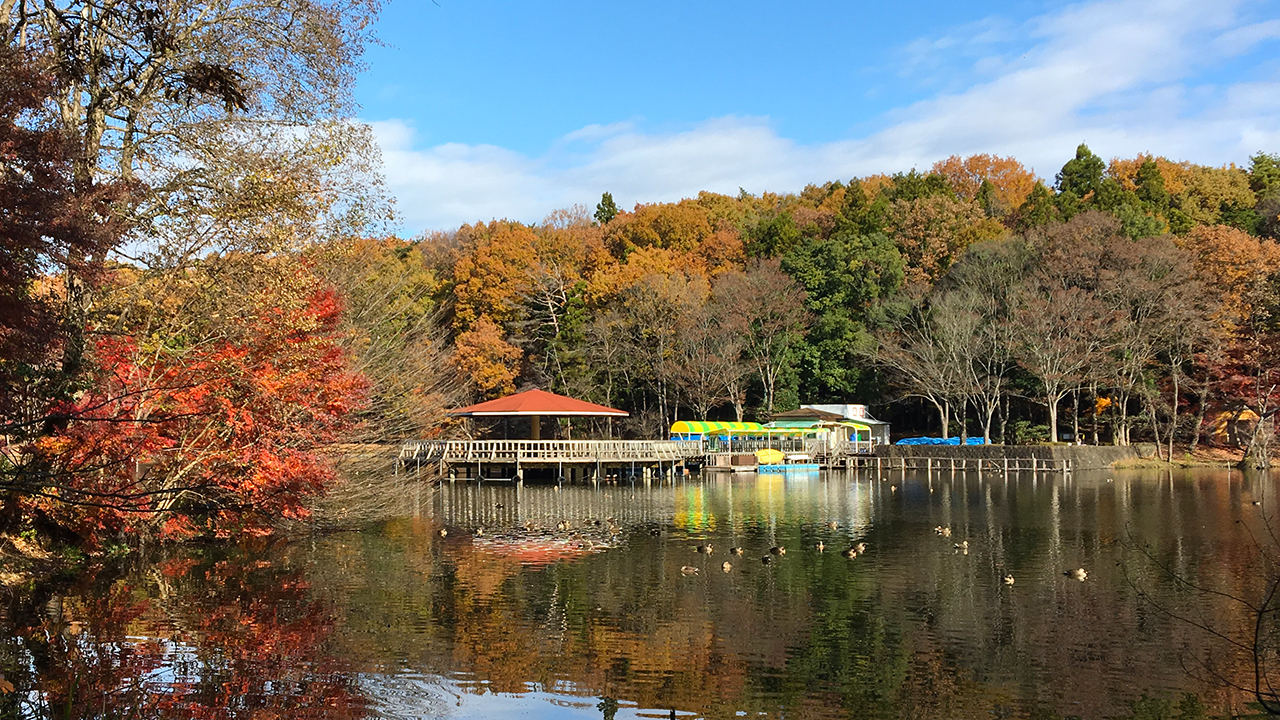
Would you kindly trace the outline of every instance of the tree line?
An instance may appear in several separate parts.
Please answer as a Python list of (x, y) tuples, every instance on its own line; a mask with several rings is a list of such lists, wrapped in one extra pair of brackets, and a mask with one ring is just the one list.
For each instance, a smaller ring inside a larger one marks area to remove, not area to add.
[[(1280, 264), (1276, 220), (1280, 207), (1280, 158), (1259, 152), (1246, 168), (1201, 166), (1148, 155), (1105, 162), (1082, 144), (1049, 184), (1013, 159), (986, 155), (947, 158), (929, 169), (810, 185), (798, 194), (703, 194), (675, 203), (641, 204), (626, 213), (605, 193), (592, 216), (582, 207), (554, 214), (538, 225), (496, 220), (429, 235), (412, 243), (429, 257), (459, 366), (477, 398), (495, 397), (532, 384), (633, 411), (629, 432), (658, 435), (676, 418), (762, 419), (802, 403), (864, 402), (920, 431), (1013, 443), (1068, 439), (1126, 445), (1138, 439), (1156, 442), (1167, 459), (1177, 443), (1197, 447), (1211, 426), (1226, 427), (1255, 463), (1263, 463), (1275, 432)], [(937, 418), (922, 424), (919, 401)]]
[(1049, 183), (1011, 158), (981, 155), (943, 159), (928, 169), (812, 184), (798, 193), (715, 194), (621, 209), (607, 192), (596, 207), (558, 210), (539, 223), (491, 220), (409, 239), (397, 238), (369, 129), (352, 121), (351, 86), (379, 4), (374, 0), (173, 2), (160, 7), (92, 0), (33, 3), (0, 0), (0, 447), (0, 539), (27, 533), (95, 551), (140, 539), (267, 534), (281, 518), (308, 519), (310, 501), (334, 482), (335, 446), (451, 433), (446, 408), (536, 386), (629, 410), (629, 422), (587, 431), (659, 437), (676, 418), (763, 419), (804, 402), (863, 402), (907, 429), (1021, 442), (1058, 438), (1066, 427), (1097, 442), (1159, 441), (1170, 456), (1175, 443), (1202, 443), (1209, 424), (1226, 422), (1258, 463), (1275, 436), (1280, 210), (1280, 158), (1259, 152), (1246, 168), (1204, 166), (1147, 155), (1105, 162), (1082, 145)]

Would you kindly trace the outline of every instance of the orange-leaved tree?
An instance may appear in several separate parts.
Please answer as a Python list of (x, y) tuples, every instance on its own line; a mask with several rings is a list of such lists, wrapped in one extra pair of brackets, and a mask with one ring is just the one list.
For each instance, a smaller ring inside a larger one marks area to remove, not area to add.
[(983, 190), (984, 184), (989, 185), (991, 196), (988, 200), (994, 215), (1004, 215), (1021, 206), (1034, 188), (1037, 181), (1037, 176), (1014, 158), (983, 154), (978, 154), (962, 158), (954, 155), (933, 165), (931, 171), (944, 175), (952, 188), (961, 199), (972, 201), (978, 199)]

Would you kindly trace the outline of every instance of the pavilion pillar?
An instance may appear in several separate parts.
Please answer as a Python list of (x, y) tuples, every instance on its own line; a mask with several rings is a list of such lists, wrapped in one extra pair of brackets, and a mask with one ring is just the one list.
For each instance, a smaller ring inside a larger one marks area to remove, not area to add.
[(531, 418), (531, 440), (540, 440), (540, 416), (534, 414)]

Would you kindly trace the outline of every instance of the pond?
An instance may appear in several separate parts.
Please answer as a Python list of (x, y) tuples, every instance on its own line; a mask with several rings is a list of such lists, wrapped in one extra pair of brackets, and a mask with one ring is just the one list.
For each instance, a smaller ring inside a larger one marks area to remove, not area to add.
[[(323, 536), (290, 543), (176, 549), (7, 597), (0, 660), (0, 717), (625, 718), (989, 718), (1120, 717), (1144, 696), (1175, 703), (1191, 692), (1212, 712), (1241, 708), (1251, 699), (1228, 684), (1253, 682), (1252, 656), (1226, 639), (1251, 641), (1255, 616), (1238, 598), (1257, 602), (1274, 573), (1259, 553), (1274, 547), (1266, 522), (1277, 498), (1270, 480), (1222, 470), (1059, 475), (937, 474), (755, 476), (599, 487), (448, 484), (422, 494), (417, 516), (389, 522), (374, 531)], [(852, 559), (843, 552), (858, 542), (867, 546)], [(1063, 573), (1085, 568), (1085, 580)]]

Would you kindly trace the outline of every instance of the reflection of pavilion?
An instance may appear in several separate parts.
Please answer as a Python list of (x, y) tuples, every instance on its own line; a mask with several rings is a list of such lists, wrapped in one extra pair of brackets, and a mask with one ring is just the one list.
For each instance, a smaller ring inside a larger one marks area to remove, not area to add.
[(669, 482), (665, 488), (656, 490), (652, 487), (631, 489), (627, 484), (603, 490), (579, 486), (560, 489), (543, 486), (526, 486), (519, 484), (454, 485), (446, 483), (441, 485), (435, 495), (433, 514), (445, 525), (466, 527), (513, 528), (531, 522), (542, 527), (554, 527), (558, 522), (567, 521), (577, 528), (610, 518), (624, 526), (642, 524), (670, 522), (675, 512), (675, 493)]
[(450, 478), (524, 479), (532, 474), (549, 479), (561, 478), (571, 481), (640, 474), (646, 476), (671, 474), (688, 459), (701, 454), (701, 444), (666, 440), (603, 440), (541, 439), (541, 417), (627, 417), (627, 412), (539, 390), (524, 392), (462, 408), (448, 413), (457, 417), (513, 419), (529, 419), (530, 439), (422, 441), (410, 441), (401, 446), (401, 463), (432, 464)]
[(680, 480), (646, 484), (606, 486), (555, 486), (496, 483), (442, 483), (433, 493), (432, 517), (445, 527), (486, 528), (485, 540), (530, 522), (542, 529), (555, 528), (560, 521), (568, 521), (574, 530), (603, 529), (594, 523), (612, 520), (622, 527), (659, 525), (690, 532), (706, 532), (714, 526), (726, 532), (752, 524), (772, 525), (788, 512), (825, 521), (835, 520), (847, 531), (861, 533), (874, 523), (876, 497), (887, 492), (887, 485), (851, 475), (835, 475), (826, 480), (763, 474), (751, 480)]

